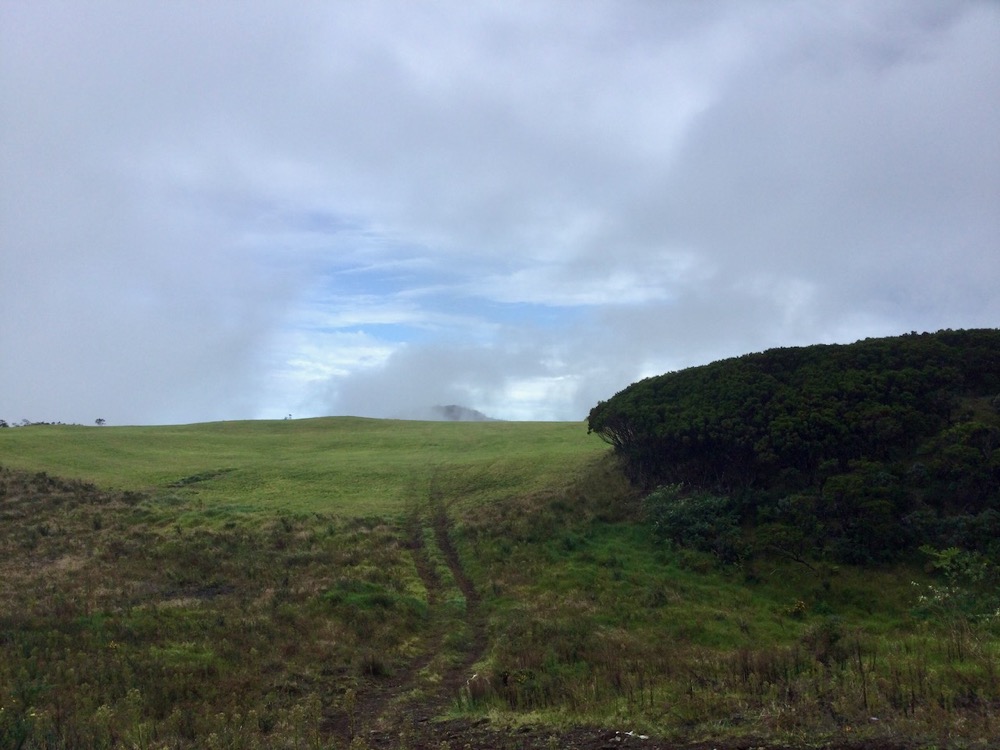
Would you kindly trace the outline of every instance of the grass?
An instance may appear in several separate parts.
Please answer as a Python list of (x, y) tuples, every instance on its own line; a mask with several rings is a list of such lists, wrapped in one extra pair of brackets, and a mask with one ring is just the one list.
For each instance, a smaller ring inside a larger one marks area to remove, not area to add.
[[(565, 518), (566, 533), (543, 542), (510, 544), (470, 520), (466, 528), (469, 555), (478, 555), (492, 591), (490, 691), (481, 691), (476, 710), (529, 712), (545, 721), (631, 727), (680, 740), (753, 736), (778, 738), (785, 742), (914, 738), (944, 746), (985, 747), (1000, 728), (991, 708), (1000, 693), (1000, 644), (995, 626), (955, 631), (949, 625), (912, 616), (914, 600), (909, 581), (920, 573), (908, 569), (813, 571), (781, 561), (772, 561), (748, 583), (746, 567), (720, 567), (705, 556), (658, 546), (640, 525)], [(494, 517), (485, 527), (504, 522)], [(955, 637), (965, 645), (948, 644)]]
[[(973, 624), (954, 618), (920, 615), (910, 581), (927, 575), (911, 568), (857, 569), (762, 558), (726, 567), (704, 554), (662, 545), (651, 535), (637, 501), (601, 443), (576, 424), (426, 423), (325, 419), (140, 428), (36, 426), (0, 432), (0, 522), (0, 747), (39, 748), (347, 747), (365, 725), (451, 685), (451, 715), (518, 722), (627, 728), (685, 741), (755, 736), (793, 745), (864, 738), (877, 741), (903, 738), (940, 747), (985, 747), (1000, 731), (1000, 637), (995, 623)], [(440, 525), (443, 513), (463, 570), (482, 598), (472, 618)]]
[(474, 505), (563, 483), (585, 462), (606, 449), (603, 443), (577, 423), (440, 423), (344, 418), (213, 423), (165, 427), (93, 427), (41, 425), (0, 430), (0, 463), (12, 468), (80, 478), (109, 488), (197, 495), (203, 506), (225, 513), (280, 509), (292, 513), (322, 512), (358, 516), (398, 514), (431, 487), (461, 504)]

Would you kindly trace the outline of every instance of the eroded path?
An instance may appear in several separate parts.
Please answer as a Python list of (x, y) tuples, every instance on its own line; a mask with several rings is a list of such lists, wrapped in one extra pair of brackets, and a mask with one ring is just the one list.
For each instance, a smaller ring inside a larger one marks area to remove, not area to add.
[(339, 709), (327, 717), (326, 730), (333, 740), (352, 740), (359, 745), (372, 748), (414, 747), (418, 737), (437, 733), (437, 724), (432, 720), (446, 712), (457, 699), (463, 686), (472, 675), (473, 665), (483, 657), (487, 643), (486, 629), (481, 610), (481, 596), (464, 569), (450, 534), (450, 521), (442, 498), (431, 493), (424, 503), (414, 506), (408, 514), (405, 529), (406, 545), (425, 590), (429, 613), (429, 633), (417, 656), (409, 663), (388, 675), (371, 677), (343, 700)]
[(464, 623), (467, 635), (467, 640), (460, 659), (445, 672), (437, 697), (447, 702), (453, 701), (461, 688), (472, 675), (472, 667), (484, 656), (488, 642), (484, 617), (482, 611), (480, 593), (466, 573), (450, 537), (450, 525), (446, 511), (441, 501), (432, 501), (432, 524), (435, 541), (444, 558), (453, 581), (461, 592), (465, 602)]

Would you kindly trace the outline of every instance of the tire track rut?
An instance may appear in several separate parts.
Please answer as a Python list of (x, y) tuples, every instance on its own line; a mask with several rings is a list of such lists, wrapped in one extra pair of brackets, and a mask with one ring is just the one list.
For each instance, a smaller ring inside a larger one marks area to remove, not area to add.
[(442, 681), (441, 690), (449, 701), (456, 698), (460, 689), (471, 676), (472, 666), (482, 658), (486, 650), (488, 643), (485, 621), (481, 609), (481, 595), (462, 567), (460, 558), (449, 534), (450, 525), (443, 502), (432, 498), (432, 526), (436, 542), (444, 558), (453, 579), (465, 599), (465, 623), (470, 635), (470, 642), (461, 661), (449, 670)]
[[(426, 591), (431, 628), (418, 656), (386, 677), (368, 679), (346, 698), (340, 709), (329, 714), (325, 723), (326, 732), (332, 736), (349, 739), (360, 737), (371, 747), (393, 747), (400, 736), (416, 731), (447, 710), (459, 696), (461, 688), (472, 675), (472, 666), (483, 657), (487, 644), (486, 626), (481, 611), (481, 595), (465, 571), (450, 535), (451, 524), (442, 498), (432, 491), (425, 505), (413, 507), (405, 523), (406, 543), (418, 575)], [(440, 669), (440, 679), (431, 681), (426, 673), (446, 650), (446, 642), (454, 622), (449, 624), (446, 597), (449, 588), (461, 592), (465, 605), (460, 621), (467, 634), (458, 656)], [(442, 580), (443, 571), (435, 562), (425, 542), (428, 530), (452, 581)]]

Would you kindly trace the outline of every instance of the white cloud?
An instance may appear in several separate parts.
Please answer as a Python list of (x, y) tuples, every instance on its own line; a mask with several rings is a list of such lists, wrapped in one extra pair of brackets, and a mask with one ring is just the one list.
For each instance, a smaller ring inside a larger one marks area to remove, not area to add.
[(990, 2), (646, 3), (443, 3), (285, 4), (261, 0), (230, 7), (196, 2), (36, 3), (0, 3), (0, 329), (0, 417), (149, 422), (333, 412), (388, 416), (441, 403), (461, 403), (498, 416), (578, 419), (595, 402), (643, 375), (773, 346), (951, 327), (995, 326), (1000, 318), (1000, 211), (1000, 9)]

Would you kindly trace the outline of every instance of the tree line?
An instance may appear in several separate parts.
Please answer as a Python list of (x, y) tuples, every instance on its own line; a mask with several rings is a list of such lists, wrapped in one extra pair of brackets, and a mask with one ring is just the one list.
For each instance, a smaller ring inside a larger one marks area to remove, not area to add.
[[(19, 422), (9, 423), (4, 419), (0, 419), (0, 429), (21, 426), (21, 427), (36, 426), (54, 426), (56, 425), (63, 426), (68, 423), (60, 422), (34, 421), (27, 419), (23, 419)], [(104, 426), (107, 421), (103, 418), (98, 418), (93, 422), (97, 426)]]
[(685, 489), (681, 494), (710, 493), (728, 499), (723, 512), (737, 528), (751, 528), (756, 542), (858, 562), (889, 559), (927, 543), (1000, 552), (1000, 374), (1000, 330), (980, 329), (917, 334), (866, 340), (851, 344), (774, 349), (641, 380), (592, 408), (587, 427), (612, 445), (631, 481), (649, 491), (662, 486)]

